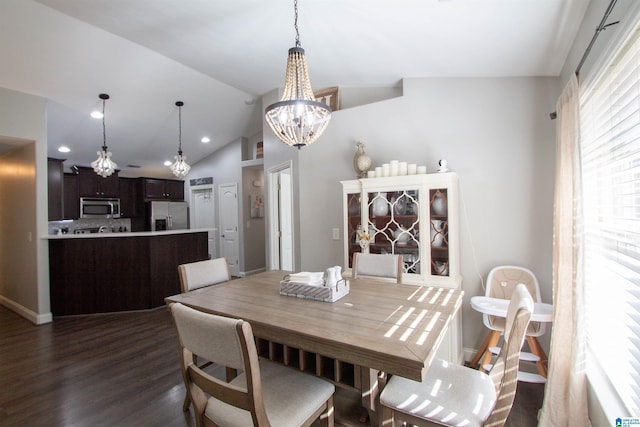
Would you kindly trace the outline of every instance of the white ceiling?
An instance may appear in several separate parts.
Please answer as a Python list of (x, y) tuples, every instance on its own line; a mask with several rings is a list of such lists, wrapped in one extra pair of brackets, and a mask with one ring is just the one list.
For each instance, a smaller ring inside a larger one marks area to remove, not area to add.
[[(262, 103), (249, 103), (283, 84), (287, 51), (295, 42), (292, 0), (7, 0), (0, 2), (0, 55), (7, 66), (0, 67), (0, 86), (52, 99), (48, 120), (49, 155), (62, 158), (55, 150), (62, 142), (72, 147), (67, 164), (89, 164), (102, 142), (101, 124), (87, 115), (101, 104), (97, 95), (103, 91), (112, 95), (106, 106), (107, 143), (124, 175), (169, 176), (161, 161), (172, 158), (177, 148), (177, 100), (183, 100), (183, 148), (191, 164), (240, 136), (252, 136), (261, 130)], [(301, 45), (306, 51), (314, 90), (330, 87), (392, 87), (405, 77), (445, 77), (559, 76), (589, 2), (583, 0), (299, 0), (299, 25)], [(207, 134), (213, 139), (208, 145), (199, 142), (200, 136)], [(141, 165), (141, 169), (127, 168), (129, 164)]]

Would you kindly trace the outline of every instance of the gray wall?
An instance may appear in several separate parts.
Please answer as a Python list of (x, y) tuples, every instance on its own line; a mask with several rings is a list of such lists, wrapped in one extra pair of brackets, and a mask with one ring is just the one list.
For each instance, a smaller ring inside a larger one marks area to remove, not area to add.
[(427, 165), (429, 172), (436, 171), (438, 159), (445, 158), (461, 178), (461, 265), (465, 298), (462, 312), (464, 348), (476, 349), (486, 334), (480, 315), (469, 308), (469, 298), (483, 293), (479, 275), (484, 279), (493, 266), (504, 264), (522, 265), (534, 270), (541, 284), (543, 301), (551, 303), (552, 216), (555, 145), (555, 122), (548, 119), (559, 93), (559, 78), (454, 78), (448, 79), (408, 79), (404, 81), (403, 96), (335, 112), (328, 128), (319, 140), (299, 152), (299, 193), (301, 270), (321, 270), (331, 265), (343, 264), (343, 243), (331, 239), (331, 228), (343, 228), (341, 189), (340, 180), (354, 179), (353, 159), (356, 141), (363, 141), (376, 166), (393, 159)]
[(0, 303), (8, 307), (37, 324), (51, 321), (49, 294), (48, 241), (39, 238), (47, 234), (48, 199), (47, 193), (46, 120), (46, 99), (0, 88), (0, 140), (4, 138), (14, 139), (17, 148), (0, 158)]

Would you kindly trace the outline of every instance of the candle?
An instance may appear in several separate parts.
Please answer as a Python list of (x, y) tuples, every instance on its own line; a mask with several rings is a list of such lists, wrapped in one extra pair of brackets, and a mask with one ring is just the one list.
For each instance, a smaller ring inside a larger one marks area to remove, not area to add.
[(407, 162), (400, 162), (399, 165), (399, 175), (407, 175), (408, 171), (408, 167)]
[(382, 167), (375, 167), (375, 177), (382, 177)]
[(408, 164), (407, 169), (408, 176), (409, 175), (413, 175), (417, 173), (417, 165), (412, 163), (413, 164)]
[(382, 165), (382, 175), (383, 177), (387, 177), (390, 176), (390, 164), (388, 163), (386, 163)]
[(399, 173), (399, 161), (397, 160), (391, 160), (390, 163), (390, 176), (397, 176)]
[(376, 174), (375, 170), (371, 170), (367, 172), (367, 178), (373, 178), (377, 175)]
[(425, 174), (427, 173), (427, 169), (426, 166), (418, 166), (417, 169), (417, 173), (420, 174)]

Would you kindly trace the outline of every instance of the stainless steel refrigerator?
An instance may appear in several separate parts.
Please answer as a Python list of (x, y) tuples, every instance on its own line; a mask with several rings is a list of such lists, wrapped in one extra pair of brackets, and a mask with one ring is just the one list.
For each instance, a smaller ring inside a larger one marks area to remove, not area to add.
[(153, 201), (149, 203), (148, 209), (150, 224), (150, 230), (153, 231), (169, 230), (188, 229), (188, 210), (186, 202), (175, 202)]

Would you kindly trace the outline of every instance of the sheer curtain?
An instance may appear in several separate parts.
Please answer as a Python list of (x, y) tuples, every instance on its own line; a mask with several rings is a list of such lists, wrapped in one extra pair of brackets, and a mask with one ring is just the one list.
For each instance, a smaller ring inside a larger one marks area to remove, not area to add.
[(553, 298), (554, 312), (549, 361), (549, 369), (543, 405), (540, 415), (539, 425), (543, 427), (591, 426), (588, 416), (585, 361), (586, 339), (585, 322), (583, 318), (584, 306), (584, 286), (582, 278), (582, 214), (579, 103), (579, 92), (577, 76), (573, 75), (564, 90), (556, 105), (557, 123), (556, 171), (554, 205), (553, 265)]

